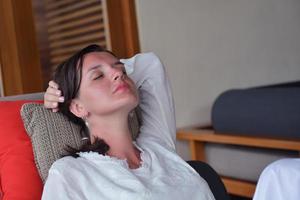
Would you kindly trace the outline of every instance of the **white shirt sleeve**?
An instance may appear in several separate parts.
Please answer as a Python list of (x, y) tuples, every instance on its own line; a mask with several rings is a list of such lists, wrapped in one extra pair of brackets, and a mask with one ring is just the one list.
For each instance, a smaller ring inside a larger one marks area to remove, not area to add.
[(70, 180), (66, 180), (67, 176), (60, 173), (53, 165), (49, 171), (49, 174), (46, 182), (44, 186), (42, 197), (42, 200), (55, 200), (53, 199), (60, 200), (79, 200), (81, 195), (77, 194), (81, 192), (80, 190), (77, 191), (73, 189), (74, 187), (70, 186), (71, 182)]
[(175, 150), (176, 129), (175, 118), (175, 112), (173, 98), (169, 81), (164, 66), (158, 57), (153, 53), (141, 53), (143, 54), (138, 54), (129, 59), (121, 59), (120, 61), (125, 64), (126, 71), (130, 78), (134, 81), (139, 92), (140, 104), (142, 119), (142, 124), (139, 137), (145, 140), (149, 137), (156, 139), (158, 142), (162, 142), (168, 147), (173, 150)]
[(50, 169), (48, 177), (46, 183), (45, 182), (43, 193), (42, 200), (61, 199), (71, 200), (71, 197), (68, 196), (68, 194), (73, 194), (69, 191), (68, 191), (71, 187), (68, 186), (65, 180), (65, 176), (61, 175), (57, 170)]

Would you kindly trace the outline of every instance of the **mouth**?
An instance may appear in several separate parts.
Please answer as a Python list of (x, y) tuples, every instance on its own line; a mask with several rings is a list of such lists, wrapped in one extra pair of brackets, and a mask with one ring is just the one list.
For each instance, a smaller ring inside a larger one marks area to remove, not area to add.
[(113, 93), (117, 93), (116, 92), (125, 90), (129, 89), (129, 87), (127, 83), (123, 82), (123, 83), (118, 84), (114, 90)]

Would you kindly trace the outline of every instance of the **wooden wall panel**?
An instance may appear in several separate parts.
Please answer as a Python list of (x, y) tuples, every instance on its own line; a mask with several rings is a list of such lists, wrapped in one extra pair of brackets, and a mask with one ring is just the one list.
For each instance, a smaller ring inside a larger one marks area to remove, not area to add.
[(107, 0), (107, 7), (109, 27), (110, 32), (111, 46), (113, 52), (119, 57), (127, 57), (132, 56), (140, 51), (138, 34), (137, 25), (135, 5), (134, 0)]
[(49, 42), (48, 39), (47, 23), (45, 14), (46, 12), (44, 4), (44, 0), (32, 0), (33, 11), (35, 26), (37, 42), (37, 47), (39, 52), (40, 58), (39, 57), (40, 62), (42, 75), (43, 83), (44, 88), (47, 88), (48, 84), (52, 77), (52, 72), (50, 58)]
[(24, 0), (20, 1), (16, 0), (6, 0), (4, 1), (0, 1), (0, 44), (2, 67), (3, 86), (5, 95), (12, 95), (25, 93), (42, 91), (42, 81), (39, 60), (39, 56), (37, 48), (33, 20), (32, 9), (30, 0)]

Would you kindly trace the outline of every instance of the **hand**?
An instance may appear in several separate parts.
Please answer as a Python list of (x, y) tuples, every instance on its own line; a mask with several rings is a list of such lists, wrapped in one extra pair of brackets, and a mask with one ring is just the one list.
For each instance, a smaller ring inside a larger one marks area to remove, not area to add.
[(59, 88), (58, 84), (51, 80), (48, 84), (48, 87), (44, 96), (44, 106), (47, 108), (52, 109), (53, 112), (57, 112), (58, 110), (58, 103), (60, 102), (64, 102), (64, 98), (65, 97), (61, 96), (61, 91), (57, 88)]

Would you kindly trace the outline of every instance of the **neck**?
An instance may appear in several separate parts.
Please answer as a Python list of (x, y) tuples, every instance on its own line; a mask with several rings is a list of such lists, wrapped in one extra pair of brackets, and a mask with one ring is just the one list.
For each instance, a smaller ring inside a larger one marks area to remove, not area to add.
[(89, 121), (89, 129), (92, 136), (97, 137), (104, 140), (108, 144), (110, 148), (107, 154), (110, 156), (116, 157), (120, 159), (125, 159), (128, 161), (129, 167), (134, 168), (139, 165), (141, 160), (140, 157), (140, 153), (138, 149), (133, 145), (131, 134), (129, 130), (128, 124), (127, 115), (125, 116), (112, 116), (108, 117), (108, 116), (104, 117), (102, 116)]

